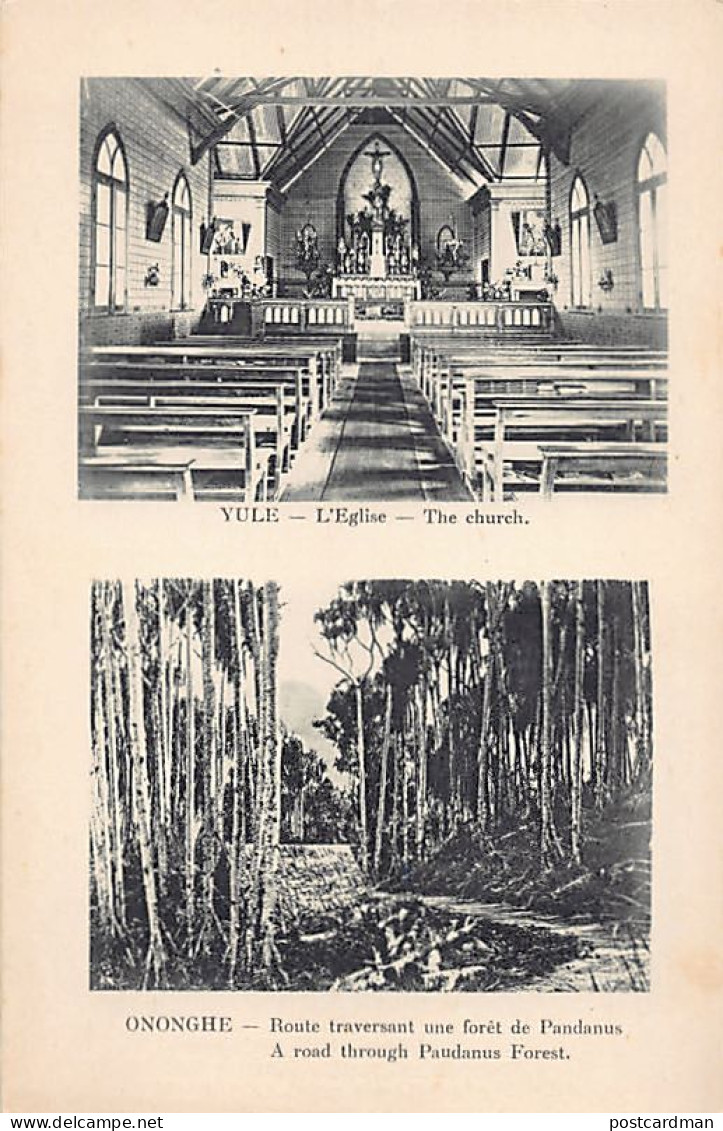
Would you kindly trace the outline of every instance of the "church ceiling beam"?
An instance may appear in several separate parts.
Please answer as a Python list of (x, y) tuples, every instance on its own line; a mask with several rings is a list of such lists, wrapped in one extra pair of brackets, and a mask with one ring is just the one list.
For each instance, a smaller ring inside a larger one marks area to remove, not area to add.
[(228, 116), (198, 144), (191, 148), (191, 164), (196, 165), (209, 149), (227, 135), (239, 119), (243, 117), (258, 105), (269, 100), (268, 96), (274, 91), (297, 81), (297, 77), (289, 77), (281, 79), (269, 79), (257, 84), (256, 88), (248, 93), (238, 105), (227, 106)]
[(251, 153), (255, 179), (260, 179), (261, 171), (261, 165), (257, 143), (257, 137), (253, 116), (250, 112), (246, 117), (249, 135), (249, 140), (251, 148)]
[(353, 122), (358, 117), (358, 112), (344, 117), (336, 129), (329, 134), (322, 150), (313, 152), (305, 163), (300, 163), (298, 168), (288, 178), (280, 180), (277, 186), (279, 192), (284, 193), (314, 164), (319, 157), (331, 147)]
[(476, 186), (477, 182), (466, 169), (460, 168), (459, 173), (451, 170), (449, 160), (440, 154), (436, 146), (430, 145), (426, 138), (412, 122), (408, 116), (404, 117), (394, 109), (390, 109), (391, 115), (437, 162), (443, 168), (447, 174), (452, 176), (461, 183), (463, 178)]
[[(429, 137), (430, 144), (436, 146), (446, 165), (449, 172), (460, 173), (473, 183), (477, 184), (477, 180), (464, 166), (465, 162), (486, 180), (497, 180), (497, 174), (488, 160), (475, 152), (474, 148), (470, 146), (469, 138), (467, 132), (457, 120), (443, 110), (442, 116), (438, 118), (435, 129)], [(425, 116), (426, 112), (414, 107), (414, 111), (418, 118), (428, 121)], [(436, 131), (438, 138), (433, 137)]]
[[(454, 175), (477, 184), (480, 178), (496, 180), (503, 174), (514, 145), (541, 145), (568, 164), (572, 126), (596, 96), (594, 84), (566, 80), (498, 79), (362, 76), (298, 76), (234, 79), (211, 75), (203, 79), (156, 80), (167, 83), (156, 94), (174, 103), (187, 120), (192, 163), (196, 164), (213, 145), (222, 141), (238, 121), (249, 117), (258, 106), (267, 105), (275, 110), (282, 146), (268, 162), (267, 171), (281, 172), (285, 180), (307, 166), (314, 153), (309, 149), (312, 137), (327, 148), (329, 136), (364, 111), (382, 109), (411, 133), (411, 126), (421, 135), (416, 138)], [(500, 139), (475, 143), (481, 107), (497, 105), (506, 113)], [(510, 142), (511, 119), (518, 120), (530, 136), (529, 142)], [(499, 147), (501, 173), (483, 153)], [(255, 144), (255, 162), (262, 166), (259, 144)]]
[(469, 134), (470, 142), (470, 147), (474, 148), (479, 112), (479, 105), (475, 104), (473, 107), (470, 118)]
[(281, 93), (258, 97), (257, 102), (287, 106), (307, 106), (311, 105), (345, 107), (402, 107), (408, 104), (410, 100), (415, 104), (428, 106), (433, 108), (451, 106), (474, 106), (482, 104), (494, 104), (499, 100), (492, 96), (468, 95), (435, 95), (430, 93), (420, 94), (369, 94), (362, 91), (350, 91), (342, 94), (337, 93), (322, 95), (285, 95)]
[(504, 176), (511, 121), (510, 112), (506, 112), (505, 114), (501, 137), (499, 167), (501, 180)]

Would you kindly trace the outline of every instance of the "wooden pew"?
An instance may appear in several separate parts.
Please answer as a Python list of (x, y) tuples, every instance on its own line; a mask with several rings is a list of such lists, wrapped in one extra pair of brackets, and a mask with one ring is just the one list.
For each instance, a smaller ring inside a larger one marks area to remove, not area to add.
[(187, 409), (200, 408), (254, 413), (256, 447), (270, 449), (268, 493), (274, 497), (280, 491), (282, 475), (290, 469), (294, 449), (293, 439), (296, 422), (296, 414), (293, 404), (287, 405), (283, 386), (244, 386), (228, 392), (224, 386), (214, 387), (204, 393), (195, 386), (185, 383), (180, 388), (170, 388), (161, 383), (150, 388), (142, 383), (118, 384), (109, 388), (101, 382), (100, 389), (87, 390), (87, 403), (97, 407), (145, 407), (149, 409)]
[(194, 488), (192, 472), (194, 459), (188, 451), (159, 450), (133, 447), (81, 455), (79, 497), (84, 500), (108, 500), (125, 499), (161, 501), (190, 502), (194, 500)]
[(460, 345), (457, 341), (438, 339), (427, 345), (414, 341), (412, 347), (412, 362), (415, 375), (420, 384), (430, 375), (446, 368), (477, 363), (484, 366), (513, 365), (525, 366), (546, 363), (582, 367), (607, 363), (621, 366), (645, 364), (652, 368), (666, 369), (668, 356), (665, 351), (634, 347), (603, 347), (572, 343), (556, 342), (541, 346), (510, 347), (505, 345), (486, 346), (482, 341)]
[(591, 442), (583, 444), (557, 443), (540, 443), (539, 448), (542, 464), (540, 479), (540, 493), (545, 498), (550, 498), (556, 489), (595, 490), (664, 491), (666, 487), (667, 453), (664, 445), (658, 443)]
[[(161, 466), (165, 475), (174, 467), (184, 475), (184, 494), (187, 494), (188, 474), (192, 475), (194, 495), (209, 494), (200, 480), (220, 475), (231, 480), (229, 490), (246, 502), (266, 498), (270, 450), (258, 450), (255, 412), (226, 406), (222, 408), (197, 406), (167, 408), (144, 405), (80, 405), (82, 447), (80, 464), (83, 480), (87, 464), (89, 478), (104, 470), (111, 477), (114, 471), (127, 473), (144, 471), (149, 477)], [(227, 493), (226, 489), (217, 486), (210, 489), (211, 494)], [(89, 428), (93, 431), (92, 443), (88, 441)], [(104, 469), (100, 457), (106, 457)]]
[(109, 405), (144, 404), (152, 407), (164, 404), (170, 407), (196, 404), (221, 407), (226, 404), (255, 410), (262, 416), (275, 412), (278, 419), (284, 422), (283, 430), (285, 454), (284, 471), (299, 447), (299, 422), (297, 405), (291, 390), (281, 385), (263, 385), (228, 383), (224, 385), (202, 382), (154, 382), (152, 386), (143, 381), (108, 382), (94, 380), (85, 383), (81, 390), (81, 404)]
[(627, 444), (637, 442), (639, 431), (641, 441), (657, 443), (658, 432), (666, 426), (666, 407), (664, 402), (641, 399), (615, 400), (590, 397), (570, 398), (532, 396), (527, 398), (511, 397), (491, 397), (486, 417), (475, 415), (472, 435), (467, 428), (460, 438), (458, 446), (460, 465), (476, 481), (481, 477), (482, 497), (499, 503), (504, 500), (505, 465), (541, 462), (540, 444), (558, 442), (562, 437), (577, 444), (579, 453), (584, 452), (586, 444), (606, 439), (619, 441), (621, 431)]
[(472, 352), (468, 355), (457, 354), (429, 359), (420, 369), (417, 378), (423, 391), (429, 397), (431, 388), (435, 381), (452, 373), (460, 375), (468, 374), (483, 377), (489, 373), (494, 380), (500, 370), (509, 370), (513, 376), (526, 377), (535, 371), (552, 378), (558, 373), (570, 378), (578, 375), (582, 380), (588, 372), (592, 373), (603, 370), (634, 374), (641, 372), (667, 380), (667, 364), (665, 359), (648, 357), (643, 354), (619, 356), (613, 352), (580, 354), (548, 356), (509, 356), (503, 352), (496, 355), (488, 356)]
[(156, 370), (167, 367), (175, 367), (176, 376), (183, 369), (197, 369), (212, 370), (216, 377), (216, 370), (234, 369), (257, 372), (299, 372), (309, 389), (315, 415), (325, 407), (332, 395), (333, 383), (328, 370), (317, 364), (310, 364), (308, 359), (283, 355), (256, 356), (233, 350), (223, 351), (213, 348), (200, 347), (193, 353), (180, 353), (157, 349), (145, 354), (134, 355), (95, 353), (81, 365), (81, 374), (98, 364), (121, 367), (125, 365), (144, 366)]
[(341, 342), (304, 337), (303, 341), (295, 339), (274, 338), (272, 342), (256, 340), (241, 340), (223, 337), (220, 342), (212, 336), (195, 336), (190, 340), (195, 348), (216, 349), (220, 347), (229, 351), (234, 358), (261, 363), (267, 361), (306, 366), (321, 384), (322, 408), (327, 405), (338, 381), (341, 368), (342, 351)]
[(247, 366), (254, 364), (258, 367), (275, 364), (292, 367), (306, 367), (312, 380), (319, 384), (319, 408), (325, 408), (333, 392), (338, 374), (340, 353), (335, 350), (323, 350), (319, 348), (297, 348), (293, 346), (235, 345), (230, 341), (205, 343), (193, 337), (187, 341), (192, 344), (162, 343), (151, 346), (127, 346), (93, 347), (88, 355), (88, 360), (115, 362), (188, 365), (192, 364), (228, 366), (232, 365)]
[(553, 398), (562, 402), (583, 398), (605, 399), (614, 402), (633, 398), (655, 400), (664, 405), (663, 393), (665, 385), (658, 376), (642, 371), (633, 373), (608, 370), (554, 373), (554, 379), (548, 372), (508, 370), (503, 368), (498, 371), (486, 372), (482, 377), (449, 375), (432, 383), (429, 397), (432, 411), (448, 443), (455, 448), (462, 433), (468, 436), (474, 435), (475, 419), (489, 412), (491, 402), (503, 397)]
[(167, 396), (189, 394), (230, 396), (234, 395), (279, 396), (277, 390), (281, 388), (284, 399), (293, 410), (292, 444), (295, 450), (307, 435), (314, 418), (316, 399), (316, 390), (309, 376), (297, 369), (277, 368), (250, 369), (198, 366), (154, 365), (143, 362), (134, 364), (120, 363), (93, 363), (86, 367), (81, 377), (81, 398), (92, 400), (99, 396), (138, 394), (149, 396)]

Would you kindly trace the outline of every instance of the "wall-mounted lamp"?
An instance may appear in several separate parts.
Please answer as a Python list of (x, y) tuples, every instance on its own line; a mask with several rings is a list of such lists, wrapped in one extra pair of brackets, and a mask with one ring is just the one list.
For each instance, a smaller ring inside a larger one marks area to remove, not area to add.
[(598, 286), (603, 292), (608, 293), (614, 288), (614, 279), (612, 270), (609, 268), (603, 272), (598, 281)]
[(144, 279), (144, 287), (155, 287), (159, 285), (160, 281), (160, 274), (159, 263), (150, 265), (147, 269)]

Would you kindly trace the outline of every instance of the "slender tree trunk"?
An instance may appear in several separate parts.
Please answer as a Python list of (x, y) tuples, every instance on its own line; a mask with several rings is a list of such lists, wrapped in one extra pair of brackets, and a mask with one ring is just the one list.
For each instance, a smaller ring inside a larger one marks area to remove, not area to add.
[(427, 699), (426, 682), (419, 689), (415, 689), (414, 712), (417, 731), (417, 763), (418, 769), (416, 807), (416, 842), (418, 859), (423, 859), (425, 852), (426, 825), (428, 804), (427, 793), (427, 725), (426, 721)]
[(115, 607), (115, 586), (109, 582), (104, 584), (104, 593), (100, 617), (102, 662), (102, 678), (107, 726), (108, 756), (108, 784), (109, 794), (111, 854), (113, 867), (114, 903), (117, 918), (122, 930), (126, 927), (125, 870), (124, 849), (124, 825), (120, 781), (120, 759), (119, 738), (122, 732), (122, 703), (115, 645), (112, 638), (113, 611)]
[(611, 745), (608, 782), (609, 796), (615, 796), (625, 784), (625, 754), (622, 743), (627, 743), (627, 736), (623, 734), (622, 717), (620, 630), (616, 617), (612, 623), (612, 697), (610, 726), (611, 730)]
[(232, 819), (229, 876), (229, 955), (228, 978), (230, 988), (235, 985), (238, 963), (241, 932), (242, 884), (245, 871), (246, 757), (247, 748), (246, 707), (244, 692), (243, 629), (241, 606), (240, 581), (233, 583), (233, 623), (235, 647), (234, 678), (234, 725), (235, 751), (232, 794)]
[(598, 579), (597, 586), (597, 684), (596, 707), (596, 735), (594, 764), (595, 768), (594, 783), (595, 806), (598, 811), (602, 809), (604, 801), (606, 770), (605, 700), (605, 582)]
[(397, 872), (400, 861), (400, 775), (399, 732), (396, 728), (393, 733), (392, 761), (393, 771), (392, 812), (390, 845), (391, 851), (391, 872)]
[(367, 804), (366, 799), (366, 759), (364, 730), (363, 689), (361, 682), (357, 681), (354, 685), (356, 708), (358, 774), (359, 811), (360, 851), (360, 862), (363, 873), (368, 874)]
[(651, 759), (650, 754), (650, 731), (649, 702), (646, 681), (644, 630), (644, 613), (645, 605), (644, 582), (632, 581), (633, 628), (634, 632), (636, 703), (636, 764), (634, 770), (636, 778), (648, 774)]
[(149, 933), (149, 942), (145, 968), (143, 988), (147, 988), (152, 976), (155, 986), (162, 986), (165, 976), (166, 956), (161, 933), (156, 879), (153, 855), (150, 790), (144, 717), (144, 686), (141, 656), (142, 641), (133, 583), (122, 583), (127, 652), (130, 735), (130, 750), (134, 773), (138, 827), (138, 839)]
[(494, 657), (491, 642), (487, 657), (487, 666), (484, 678), (477, 762), (477, 819), (483, 832), (488, 829), (490, 817), (489, 779), (489, 752), (488, 739), (491, 708), (491, 701), (492, 683), (494, 675)]
[(159, 889), (162, 895), (166, 888), (168, 869), (168, 840), (170, 831), (166, 789), (167, 766), (171, 757), (169, 732), (167, 728), (167, 695), (166, 676), (168, 659), (166, 644), (163, 581), (158, 579), (158, 648), (157, 675), (153, 706), (154, 730), (157, 744), (155, 773), (153, 783), (153, 787), (157, 811), (158, 835), (158, 869)]
[(583, 593), (582, 582), (575, 582), (574, 587), (575, 619), (576, 634), (575, 639), (575, 666), (573, 715), (574, 721), (574, 743), (570, 782), (570, 829), (571, 851), (573, 860), (579, 864), (581, 860), (582, 774), (582, 745), (584, 714), (583, 707), (583, 690), (585, 631)]
[(375, 876), (379, 877), (381, 873), (383, 838), (385, 824), (389, 753), (391, 730), (392, 700), (392, 691), (391, 684), (387, 684), (385, 706), (384, 730), (381, 755), (376, 827), (373, 866)]
[(186, 686), (185, 690), (186, 708), (186, 798), (185, 858), (185, 900), (186, 922), (186, 944), (188, 956), (192, 956), (195, 911), (195, 707), (193, 672), (193, 632), (192, 593), (189, 598), (185, 613)]
[(279, 730), (277, 674), (279, 639), (278, 604), (278, 586), (271, 582), (264, 585), (266, 641), (263, 681), (263, 695), (266, 705), (267, 725), (265, 757), (267, 762), (267, 829), (261, 924), (262, 932), (262, 959), (264, 968), (268, 970), (278, 961), (274, 939), (277, 896), (276, 880), (278, 871), (281, 822), (281, 758), (282, 750)]
[(400, 745), (401, 753), (401, 798), (402, 820), (402, 860), (405, 870), (409, 862), (409, 795), (408, 762), (409, 718), (408, 705), (404, 712), (402, 723), (402, 732)]
[(267, 796), (267, 765), (265, 756), (267, 748), (267, 714), (262, 672), (265, 661), (262, 645), (262, 632), (265, 636), (265, 621), (262, 629), (260, 617), (260, 594), (249, 585), (249, 640), (253, 661), (254, 674), (256, 741), (255, 768), (251, 817), (254, 848), (246, 932), (246, 965), (251, 971), (258, 965), (258, 953), (261, 931), (262, 901), (264, 874), (264, 858), (268, 801)]
[(205, 944), (205, 935), (211, 925), (214, 915), (214, 870), (215, 866), (213, 778), (216, 765), (218, 740), (216, 728), (215, 687), (213, 671), (214, 661), (215, 620), (213, 587), (211, 581), (202, 581), (201, 586), (201, 649), (203, 704), (202, 821), (202, 914), (203, 918), (202, 937)]
[(555, 859), (557, 838), (555, 831), (552, 811), (551, 780), (552, 691), (552, 616), (550, 583), (543, 581), (540, 586), (540, 594), (542, 609), (542, 711), (539, 753), (540, 793), (540, 855), (542, 867), (547, 868)]
[[(92, 711), (91, 733), (92, 743), (92, 765), (91, 772), (92, 796), (91, 821), (90, 825), (93, 869), (99, 916), (102, 929), (114, 937), (119, 931), (114, 905), (113, 874), (111, 855), (111, 824), (107, 775), (107, 753), (99, 681), (96, 671), (92, 675), (91, 697)], [(94, 613), (97, 606), (94, 600)]]

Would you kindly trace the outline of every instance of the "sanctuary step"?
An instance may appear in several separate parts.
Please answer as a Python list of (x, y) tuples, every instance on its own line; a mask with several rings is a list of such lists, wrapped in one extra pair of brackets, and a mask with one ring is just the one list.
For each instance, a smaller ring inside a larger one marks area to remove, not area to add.
[(388, 323), (381, 321), (375, 322), (359, 323), (357, 327), (357, 356), (359, 361), (368, 360), (387, 360), (391, 362), (401, 360), (400, 331), (396, 327), (392, 328)]
[(400, 335), (397, 333), (392, 335), (358, 336), (357, 349), (359, 361), (380, 360), (396, 361), (400, 359)]

